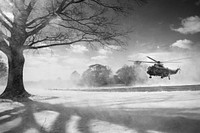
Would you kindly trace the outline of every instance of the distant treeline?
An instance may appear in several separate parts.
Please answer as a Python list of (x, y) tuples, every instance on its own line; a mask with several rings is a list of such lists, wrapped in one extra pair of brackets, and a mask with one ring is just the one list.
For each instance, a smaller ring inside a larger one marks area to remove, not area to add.
[(81, 86), (104, 86), (121, 84), (126, 85), (141, 84), (147, 82), (148, 78), (146, 74), (146, 68), (145, 66), (137, 65), (130, 65), (132, 66), (125, 65), (121, 68), (117, 70), (115, 74), (113, 74), (113, 71), (107, 66), (106, 66), (99, 64), (93, 64), (95, 65), (90, 65), (88, 69), (86, 71), (85, 70), (81, 76), (77, 71), (74, 71), (71, 75), (71, 80), (72, 80), (74, 84)]

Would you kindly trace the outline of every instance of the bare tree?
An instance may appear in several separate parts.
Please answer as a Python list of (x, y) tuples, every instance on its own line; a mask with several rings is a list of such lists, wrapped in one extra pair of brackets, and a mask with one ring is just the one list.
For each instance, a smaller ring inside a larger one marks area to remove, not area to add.
[[(0, 34), (0, 50), (7, 56), (8, 60), (8, 80), (7, 85), (5, 91), (1, 94), (1, 98), (14, 98), (27, 97), (31, 95), (25, 90), (23, 83), (23, 69), (25, 61), (23, 51), (27, 49), (39, 49), (49, 47), (57, 46), (70, 45), (74, 44), (78, 42), (87, 43), (93, 45), (124, 45), (123, 36), (127, 34), (127, 31), (124, 32), (117, 24), (118, 16), (121, 14), (126, 14), (128, 10), (132, 9), (133, 4), (139, 4), (146, 0), (135, 0), (133, 3), (133, 0), (95, 0), (0, 0), (8, 3), (8, 6), (5, 8), (10, 8), (10, 10), (6, 12), (4, 8), (0, 4), (0, 23), (2, 27)], [(9, 16), (8, 13), (12, 14), (13, 18)]]

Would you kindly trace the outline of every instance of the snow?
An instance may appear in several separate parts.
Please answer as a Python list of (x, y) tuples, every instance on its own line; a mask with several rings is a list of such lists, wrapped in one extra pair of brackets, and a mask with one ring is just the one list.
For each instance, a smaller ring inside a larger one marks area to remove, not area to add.
[(151, 133), (168, 133), (177, 132), (186, 133), (195, 133), (200, 132), (200, 91), (177, 91), (143, 92), (105, 92), (85, 91), (61, 90), (29, 89), (27, 90), (36, 96), (30, 98), (31, 100), (27, 102), (15, 102), (7, 100), (1, 100), (0, 105), (0, 133), (14, 132), (25, 133), (79, 133), (144, 133), (142, 132)]

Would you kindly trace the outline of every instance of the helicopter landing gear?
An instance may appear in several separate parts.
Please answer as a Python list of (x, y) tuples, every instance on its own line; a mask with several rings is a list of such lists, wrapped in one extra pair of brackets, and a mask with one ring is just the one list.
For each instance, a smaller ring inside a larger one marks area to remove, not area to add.
[(166, 76), (164, 74), (161, 74), (161, 79), (162, 79)]
[(170, 76), (168, 76), (169, 81), (170, 80)]

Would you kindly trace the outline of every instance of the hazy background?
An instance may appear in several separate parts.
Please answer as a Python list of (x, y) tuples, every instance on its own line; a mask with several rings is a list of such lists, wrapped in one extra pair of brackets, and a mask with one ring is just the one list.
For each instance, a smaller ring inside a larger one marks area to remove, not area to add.
[[(26, 85), (30, 83), (36, 82), (40, 85), (46, 85), (44, 86), (54, 87), (53, 84), (58, 87), (63, 87), (71, 86), (69, 78), (71, 74), (75, 70), (81, 74), (87, 69), (89, 65), (96, 63), (109, 66), (113, 71), (114, 73), (125, 64), (132, 65), (132, 63), (127, 61), (130, 59), (137, 60), (151, 61), (145, 57), (149, 56), (158, 60), (163, 61), (188, 57), (192, 57), (189, 59), (181, 60), (180, 63), (172, 64), (163, 64), (167, 67), (174, 69), (181, 67), (181, 72), (171, 77), (171, 81), (166, 78), (161, 80), (160, 77), (154, 77), (148, 81), (145, 85), (163, 85), (186, 84), (193, 84), (200, 83), (200, 53), (199, 55), (200, 47), (200, 0), (151, 0), (145, 5), (137, 8), (131, 13), (132, 17), (121, 17), (121, 24), (125, 27), (133, 27), (133, 33), (131, 33), (127, 39), (128, 46), (122, 48), (118, 46), (112, 46), (104, 48), (100, 47), (95, 47), (95, 49), (83, 44), (76, 44), (69, 46), (50, 48), (34, 51), (25, 51), (25, 56), (26, 60), (24, 74), (24, 80)], [(10, 18), (14, 17), (5, 8), (5, 12)], [(1, 6), (7, 6), (4, 3), (9, 0), (1, 0)]]

